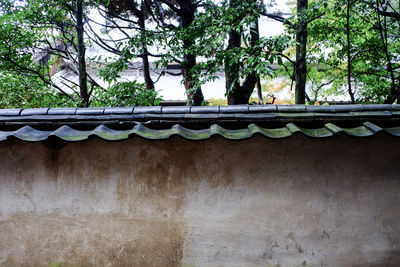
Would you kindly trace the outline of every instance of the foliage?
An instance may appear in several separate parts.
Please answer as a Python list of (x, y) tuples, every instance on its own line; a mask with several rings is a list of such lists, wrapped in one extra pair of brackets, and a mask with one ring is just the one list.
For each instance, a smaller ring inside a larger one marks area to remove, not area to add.
[(207, 105), (212, 106), (216, 106), (227, 105), (227, 101), (226, 99), (216, 98), (212, 98), (207, 100)]
[(27, 108), (50, 107), (66, 107), (74, 105), (73, 99), (60, 94), (46, 86), (40, 79), (23, 75), (19, 76), (14, 73), (1, 72), (0, 75), (0, 108), (15, 108), (22, 107)]
[[(394, 59), (400, 55), (400, 43), (398, 38), (392, 38), (398, 35), (400, 23), (388, 18), (384, 26), (383, 17), (379, 22), (375, 1), (365, 1), (355, 0), (350, 7), (350, 23), (351, 79), (357, 101), (364, 103), (383, 103), (391, 93), (393, 82), (388, 68), (388, 64), (394, 65)], [(343, 0), (329, 1), (329, 5), (325, 10), (325, 15), (309, 25), (309, 50), (308, 59), (310, 72), (308, 76), (309, 93), (314, 94), (313, 101), (317, 101), (317, 95), (348, 95), (347, 74), (347, 50), (345, 24), (346, 26), (346, 13), (347, 3)], [(387, 43), (389, 55), (393, 60), (390, 64), (386, 59), (384, 43)], [(381, 36), (380, 27), (386, 27), (386, 34)], [(315, 92), (316, 88), (321, 92)], [(387, 39), (383, 41), (382, 37)]]
[[(208, 3), (207, 7), (203, 12), (198, 14), (193, 24), (187, 29), (180, 34), (190, 35), (196, 41), (189, 50), (207, 59), (199, 64), (192, 70), (200, 85), (216, 79), (215, 73), (225, 67), (226, 73), (231, 73), (239, 70), (239, 74), (232, 83), (238, 82), (253, 73), (260, 76), (274, 76), (275, 74), (270, 66), (275, 62), (282, 65), (282, 58), (277, 55), (286, 48), (289, 40), (286, 35), (274, 37), (262, 37), (257, 40), (252, 40), (252, 32), (254, 25), (258, 20), (264, 7), (255, 1), (231, 1), (218, 4), (212, 3)], [(240, 46), (227, 49), (227, 38), (231, 31), (241, 32), (242, 42)], [(231, 93), (235, 88), (231, 87), (227, 89), (227, 95)]]
[(139, 83), (135, 81), (130, 82), (119, 82), (109, 87), (106, 91), (101, 88), (97, 88), (95, 92), (95, 96), (92, 102), (92, 106), (112, 106), (110, 107), (119, 106), (147, 106), (158, 105), (161, 98), (157, 94), (156, 90), (150, 90), (146, 89), (145, 85)]
[[(60, 57), (67, 57), (67, 52), (59, 48), (55, 49), (57, 42), (68, 42), (64, 39), (72, 38), (74, 34), (72, 30), (73, 26), (68, 19), (68, 10), (59, 4), (67, 1), (32, 0), (16, 2), (8, 0), (2, 0), (0, 3), (1, 16), (0, 17), (0, 71), (2, 78), (12, 82), (7, 84), (13, 84), (16, 92), (9, 95), (9, 98), (16, 97), (18, 98), (8, 100), (16, 103), (20, 101), (19, 95), (22, 88), (27, 88), (27, 95), (26, 99), (30, 99), (29, 103), (23, 101), (19, 103), (24, 106), (30, 106), (45, 105), (53, 95), (63, 94), (62, 99), (68, 99), (68, 101), (60, 100), (48, 104), (58, 103), (62, 106), (67, 102), (71, 105), (76, 105), (80, 101), (72, 96), (68, 96), (60, 87), (53, 83), (49, 74), (51, 65), (51, 61), (46, 63), (46, 54), (50, 56), (58, 51)], [(32, 89), (37, 89), (37, 97), (32, 99), (33, 93)], [(38, 86), (27, 87), (25, 86), (30, 83)], [(61, 26), (64, 30), (64, 35), (59, 30)], [(52, 92), (52, 88), (59, 92), (56, 93)], [(37, 59), (32, 56), (37, 54)], [(16, 79), (20, 77), (20, 83)]]
[[(293, 16), (287, 17), (268, 13), (268, 5), (252, 0), (197, 1), (191, 0), (174, 1), (160, 0), (114, 0), (110, 1), (85, 1), (85, 31), (90, 41), (112, 52), (116, 55), (99, 74), (109, 86), (104, 89), (88, 76), (88, 86), (91, 106), (152, 105), (160, 101), (149, 73), (144, 85), (136, 81), (128, 82), (121, 81), (120, 75), (133, 61), (143, 60), (143, 70), (149, 70), (149, 56), (156, 62), (162, 73), (167, 73), (166, 67), (168, 63), (177, 62), (182, 66), (181, 74), (189, 99), (194, 100), (197, 93), (196, 104), (202, 104), (201, 86), (217, 78), (216, 73), (225, 70), (227, 84), (226, 93), (227, 99), (247, 86), (251, 93), (244, 99), (248, 101), (258, 78), (268, 79), (284, 75), (287, 79), (286, 87), (294, 87), (293, 81), (301, 75), (294, 70), (300, 65), (296, 56), (297, 35), (301, 24), (307, 28), (306, 73), (306, 97), (309, 103), (316, 103), (333, 97), (347, 99), (353, 94), (357, 103), (393, 103), (400, 95), (400, 8), (398, 0), (355, 0), (350, 2), (346, 0), (309, 1), (308, 7), (297, 14), (293, 6)], [(28, 0), (24, 1), (0, 0), (0, 107), (76, 106), (80, 104), (82, 95), (69, 95), (52, 82), (51, 71), (60, 61), (69, 62), (75, 72), (80, 72), (77, 66), (77, 38), (75, 16), (76, 0)], [(286, 24), (286, 32), (280, 36), (266, 38), (257, 35), (258, 20), (265, 15)], [(95, 8), (107, 21), (104, 25), (91, 19), (87, 14)], [(43, 64), (34, 55), (49, 54), (54, 59)], [(99, 35), (91, 28), (94, 24), (105, 27), (104, 35)], [(118, 31), (123, 37), (118, 40), (108, 39), (110, 31)], [(275, 97), (266, 95), (264, 100), (271, 102)], [(104, 62), (103, 54), (96, 59)], [(347, 42), (347, 29), (350, 37)]]

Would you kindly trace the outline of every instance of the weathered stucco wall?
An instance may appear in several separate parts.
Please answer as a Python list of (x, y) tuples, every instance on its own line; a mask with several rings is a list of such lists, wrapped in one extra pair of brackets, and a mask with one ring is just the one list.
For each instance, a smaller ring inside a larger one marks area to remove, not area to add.
[(400, 266), (400, 143), (398, 139), (380, 135), (371, 138), (356, 139), (345, 136), (319, 140), (298, 136), (282, 140), (271, 140), (259, 137), (237, 142), (228, 141), (217, 137), (207, 141), (191, 142), (176, 137), (167, 141), (148, 141), (137, 138), (122, 142), (112, 143), (96, 139), (78, 143), (70, 143), (60, 150), (51, 150), (41, 143), (27, 143), (12, 141), (0, 144), (0, 266), (47, 266), (53, 263), (66, 263), (79, 266), (386, 266)]

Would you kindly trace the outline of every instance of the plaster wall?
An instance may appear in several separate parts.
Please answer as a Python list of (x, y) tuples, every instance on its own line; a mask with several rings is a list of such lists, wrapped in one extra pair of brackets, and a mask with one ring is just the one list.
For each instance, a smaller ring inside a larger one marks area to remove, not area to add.
[(62, 149), (50, 149), (41, 143), (27, 143), (11, 140), (0, 145), (0, 266), (47, 266), (62, 263), (68, 266), (400, 266), (400, 141), (385, 134), (363, 139), (344, 136), (318, 140), (297, 135), (283, 140), (272, 140), (260, 137), (234, 142), (215, 137), (208, 141), (192, 142), (176, 137), (166, 141), (149, 141), (137, 138), (115, 143), (94, 139), (78, 143), (70, 143)]

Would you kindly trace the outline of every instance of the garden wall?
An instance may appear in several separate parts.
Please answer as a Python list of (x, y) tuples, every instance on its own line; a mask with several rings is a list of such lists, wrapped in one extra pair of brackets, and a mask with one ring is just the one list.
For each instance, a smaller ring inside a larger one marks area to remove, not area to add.
[(151, 141), (135, 138), (120, 142), (108, 142), (97, 139), (76, 143), (69, 143), (61, 149), (52, 149), (42, 143), (27, 143), (20, 141), (7, 141), (0, 144), (0, 266), (48, 266), (63, 263), (67, 266), (387, 266), (400, 266), (400, 143), (398, 139), (382, 134), (367, 138), (352, 138), (345, 135), (326, 139), (312, 139), (299, 135), (281, 140), (272, 140), (257, 136), (247, 140), (231, 141), (216, 137), (206, 141), (187, 141), (177, 137), (164, 141)]

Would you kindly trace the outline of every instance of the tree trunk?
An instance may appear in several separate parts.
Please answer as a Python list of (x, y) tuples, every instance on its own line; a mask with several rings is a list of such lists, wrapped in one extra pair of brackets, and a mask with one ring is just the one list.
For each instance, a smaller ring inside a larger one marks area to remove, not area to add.
[(85, 58), (84, 34), (83, 19), (83, 0), (77, 0), (76, 7), (77, 32), (78, 44), (78, 62), (79, 80), (80, 92), (80, 96), (82, 100), (82, 104), (84, 107), (88, 107), (90, 103), (89, 101), (89, 97), (87, 86), (87, 76)]
[(144, 44), (143, 49), (143, 53), (144, 55), (142, 56), (143, 68), (144, 78), (146, 86), (147, 89), (154, 90), (154, 83), (151, 77), (150, 72), (150, 67), (147, 53), (148, 53), (147, 47)]
[(351, 1), (349, 0), (347, 0), (347, 8), (346, 23), (346, 27), (347, 47), (347, 69), (348, 75), (347, 73), (348, 87), (348, 92), (350, 96), (351, 100), (351, 101), (353, 104), (355, 103), (354, 94), (351, 87), (351, 57), (350, 53), (351, 48), (350, 35), (350, 9)]
[(264, 103), (262, 93), (262, 88), (261, 84), (260, 77), (257, 78), (257, 84), (256, 82), (257, 88), (258, 104), (263, 105)]
[(196, 58), (194, 55), (190, 54), (185, 54), (182, 69), (183, 67), (184, 84), (186, 92), (187, 92), (188, 100), (192, 105), (196, 106), (200, 106), (204, 100), (204, 98), (201, 89), (197, 89), (196, 91), (192, 91), (195, 85), (195, 81), (196, 82), (191, 72), (192, 68), (196, 65)]
[[(384, 28), (382, 26), (382, 22), (379, 9), (379, 2), (380, 1), (376, 0), (376, 8), (377, 20), (380, 37), (382, 44), (382, 48), (387, 60), (387, 68), (389, 72), (392, 84), (391, 86), (390, 95), (385, 99), (384, 103), (387, 104), (393, 104), (400, 96), (400, 81), (398, 85), (397, 86), (393, 68), (392, 67), (391, 56), (389, 52), (388, 46), (387, 33), (386, 23), (384, 23)], [(386, 18), (385, 16), (384, 18), (384, 22), (385, 22)]]
[[(146, 86), (147, 89), (151, 89), (154, 90), (154, 83), (151, 77), (150, 72), (150, 68), (148, 56), (148, 51), (146, 42), (141, 42), (141, 44), (143, 52), (142, 56), (143, 70), (144, 79)], [(141, 10), (136, 15), (138, 18), (138, 22), (140, 30), (140, 34), (143, 36), (146, 32), (145, 21), (144, 7), (145, 9), (144, 1), (142, 1), (141, 6)]]
[[(242, 85), (240, 85), (240, 63), (232, 62), (232, 58), (227, 58), (225, 65), (226, 86), (227, 98), (229, 105), (243, 104), (248, 104), (251, 95), (259, 78), (255, 71), (247, 75)], [(239, 48), (241, 44), (241, 31), (238, 32), (234, 30), (229, 34), (228, 45), (227, 50)], [(250, 27), (250, 46), (254, 46), (259, 39), (258, 18), (255, 18), (254, 22)], [(236, 2), (231, 1), (230, 5), (236, 5)], [(259, 54), (254, 56), (260, 56)]]
[(305, 10), (308, 8), (308, 0), (297, 0), (297, 12), (299, 16), (299, 23), (296, 30), (296, 53), (295, 76), (295, 104), (305, 104), (305, 96), (306, 78), (307, 72), (306, 57), (307, 35), (307, 21), (304, 17)]
[[(398, 26), (399, 32), (398, 34), (400, 35), (400, 18), (396, 21), (398, 22)], [(400, 104), (400, 94), (398, 94), (397, 100), (397, 104)], [(400, 1), (398, 1), (398, 10), (400, 10)], [(400, 88), (400, 82), (400, 81), (398, 81), (398, 84)], [(400, 89), (399, 87), (397, 91), (400, 92)]]
[[(256, 83), (258, 100), (258, 104), (264, 104), (263, 98), (262, 95), (262, 89), (260, 75), (256, 75)], [(253, 36), (252, 34), (252, 45), (253, 45), (258, 41), (260, 37), (259, 32), (259, 24), (258, 17), (255, 22), (254, 29), (255, 30), (250, 33), (255, 35)]]
[[(225, 60), (225, 79), (226, 93), (229, 106), (246, 100), (240, 99), (241, 90), (240, 89), (240, 77), (239, 75), (240, 67), (239, 63), (235, 62), (229, 55)], [(231, 50), (240, 47), (241, 39), (241, 33), (233, 30), (229, 33), (227, 50)]]
[[(188, 100), (192, 105), (199, 106), (203, 103), (204, 97), (202, 93), (201, 88), (194, 89), (196, 85), (196, 81), (192, 74), (192, 70), (196, 65), (196, 56), (193, 54), (186, 54), (185, 52), (182, 64), (185, 90), (187, 91)], [(185, 29), (189, 27), (192, 23), (194, 19), (196, 8), (192, 0), (186, 0), (184, 1), (180, 1), (180, 7), (181, 12), (180, 16), (182, 21), (182, 28)], [(193, 40), (190, 38), (185, 38), (183, 41), (183, 45), (185, 50), (189, 48), (193, 45)]]

